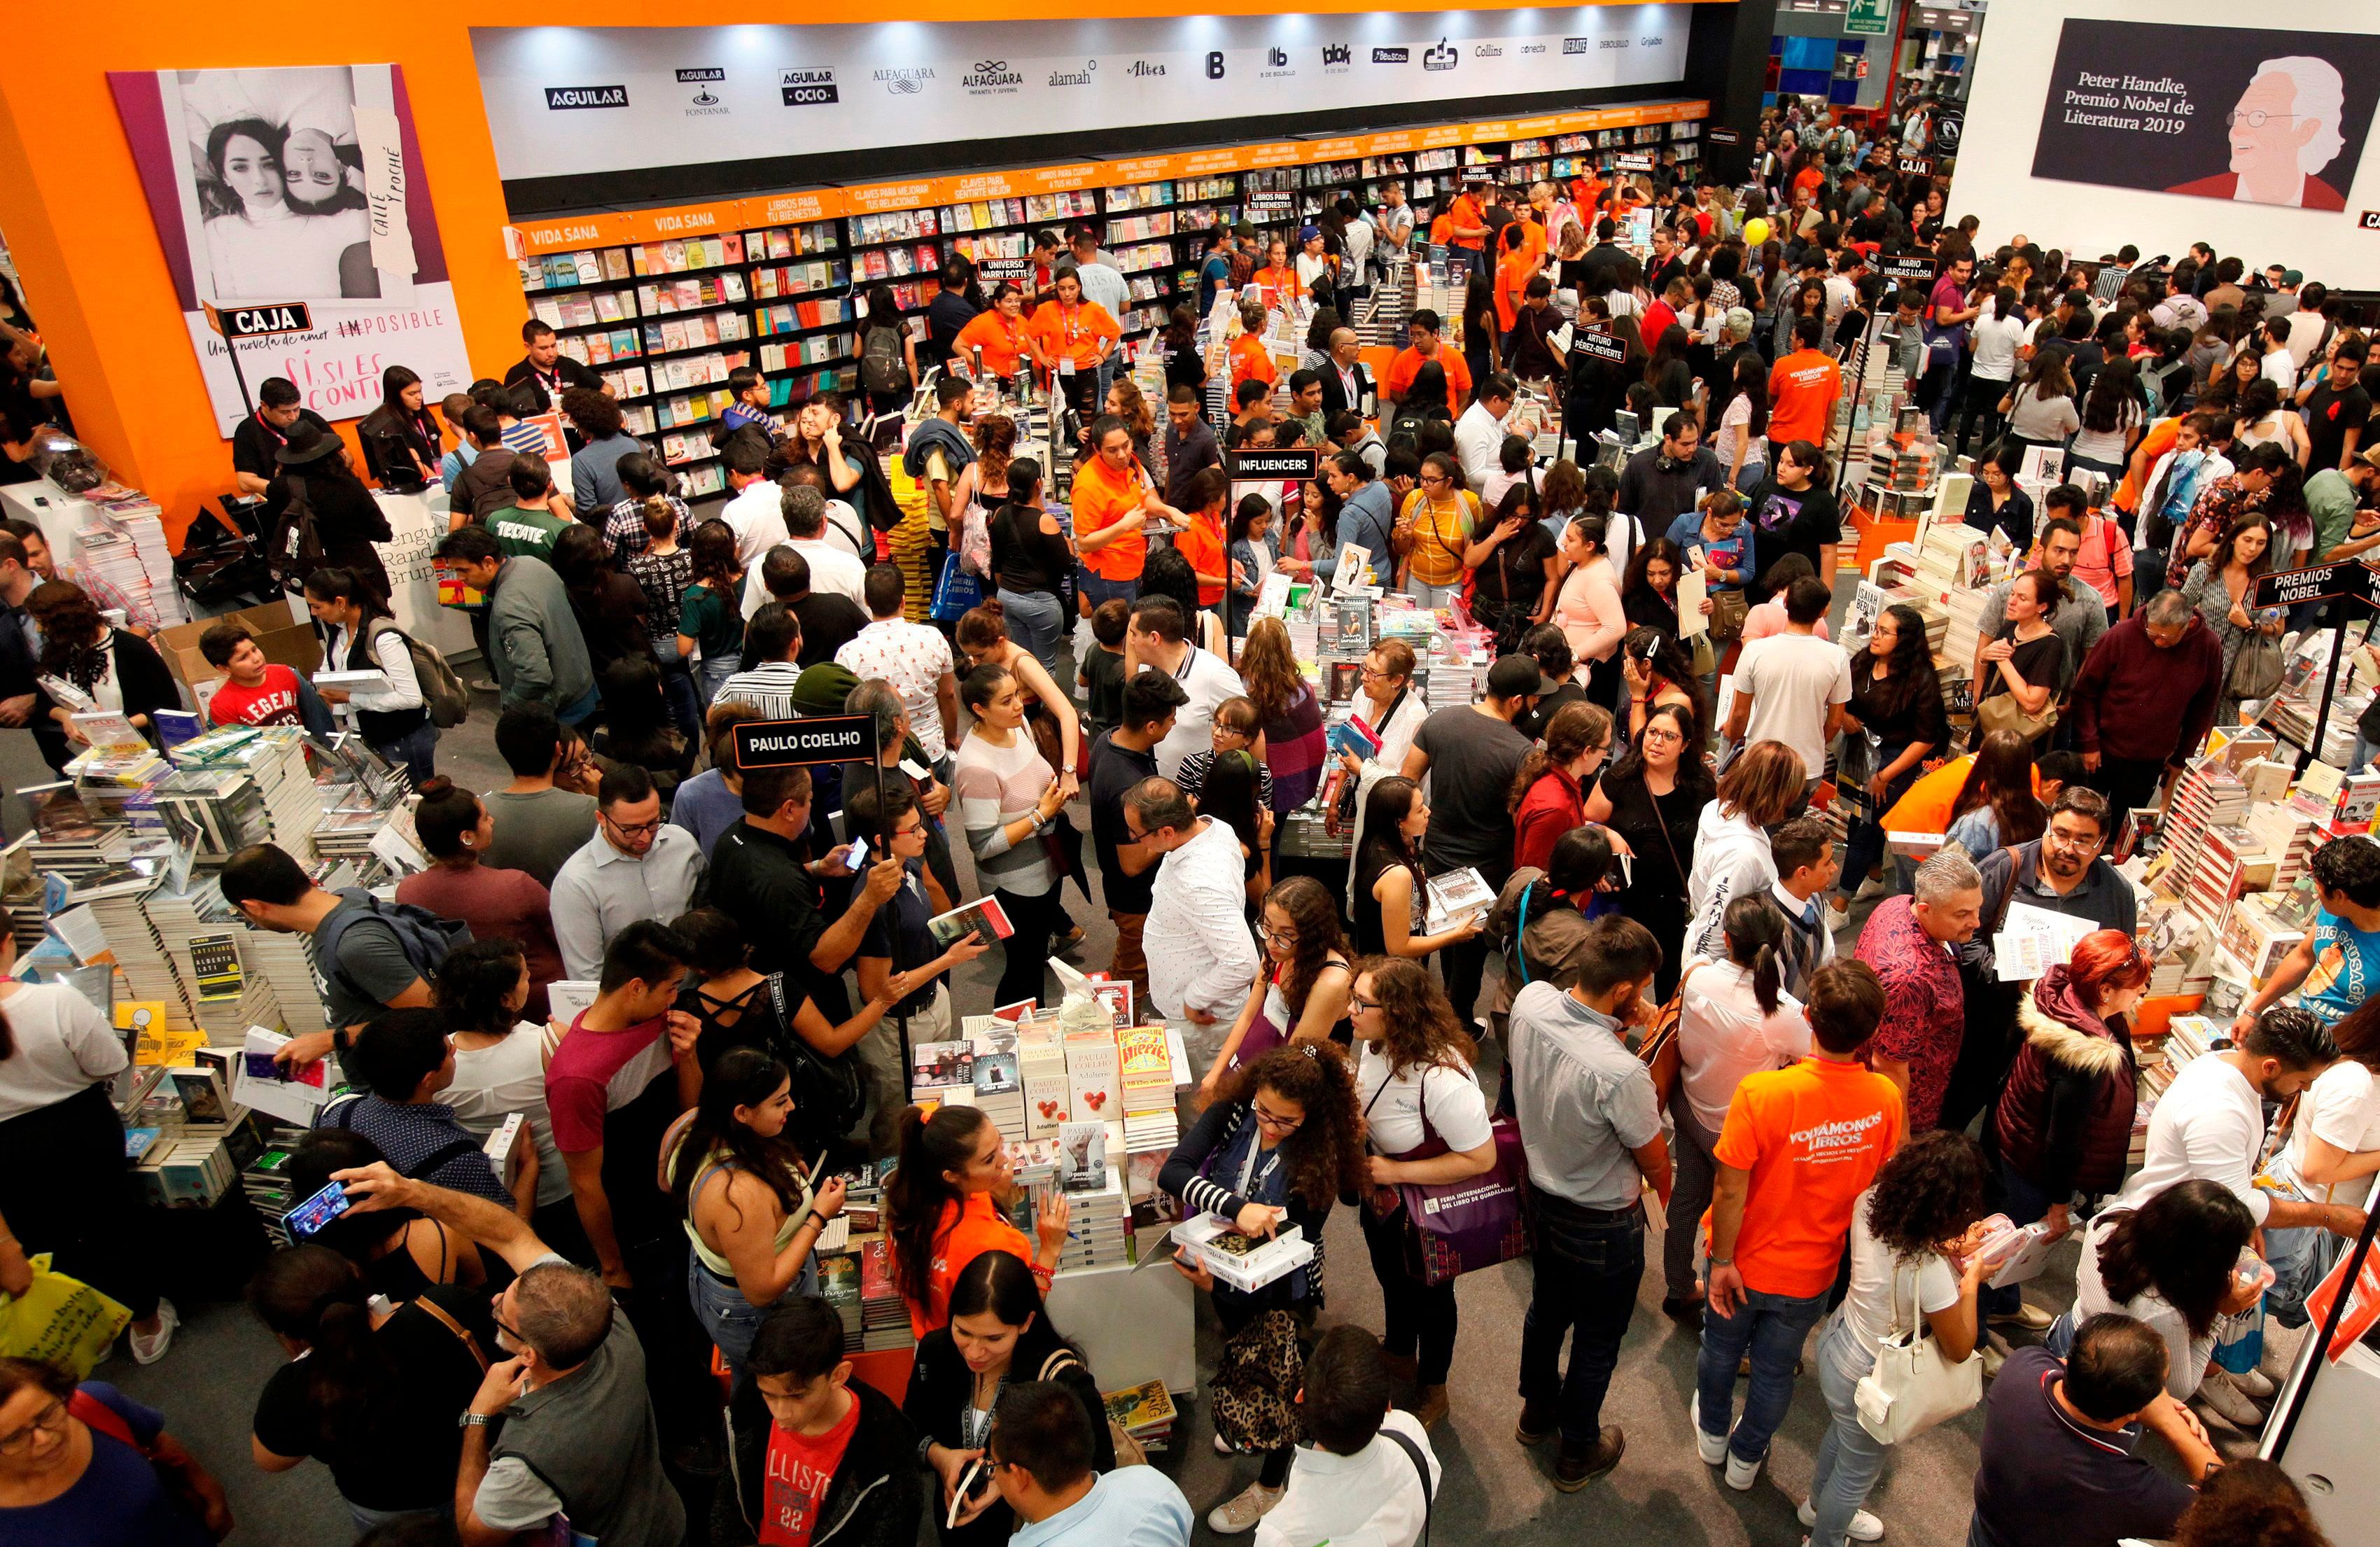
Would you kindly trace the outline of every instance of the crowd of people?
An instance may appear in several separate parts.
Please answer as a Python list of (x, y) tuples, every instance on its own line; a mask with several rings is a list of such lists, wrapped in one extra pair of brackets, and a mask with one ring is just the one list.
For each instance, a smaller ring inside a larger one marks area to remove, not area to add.
[[(269, 380), (236, 439), (242, 478), (312, 512), (321, 560), (302, 586), (338, 664), (379, 666), (389, 688), (347, 700), (367, 740), (413, 779), (429, 868), (394, 899), (323, 889), (270, 845), (236, 855), (222, 894), (256, 929), (305, 935), (323, 985), (329, 1029), (296, 1037), (282, 1056), (300, 1070), (335, 1051), (350, 1092), (294, 1149), (295, 1196), (344, 1189), (347, 1212), (263, 1261), (254, 1312), (290, 1357), (261, 1382), (252, 1457), (265, 1472), (324, 1467), (360, 1534), (384, 1544), (578, 1532), (613, 1547), (1188, 1541), (1181, 1490), (1111, 1427), (1088, 1354), (1051, 1322), (1047, 1297), (1069, 1237), (1062, 1193), (1021, 1200), (1002, 1134), (978, 1109), (910, 1105), (901, 1049), (953, 1035), (963, 1015), (1052, 997), (1051, 956), (1087, 955), (1086, 907), (1112, 932), (1103, 962), (1185, 1038), (1196, 1089), (1156, 1185), (1256, 1238), (1293, 1224), (1318, 1245), (1336, 1206), (1354, 1210), (1382, 1309), (1377, 1328), (1330, 1319), (1326, 1296), (1361, 1268), (1313, 1261), (1254, 1292), (1182, 1261), (1223, 1334), (1212, 1438), (1246, 1483), (1204, 1517), (1270, 1547), (1425, 1540), (1442, 1470), (1431, 1434), (1460, 1398), (1464, 1270), (1421, 1216), (1500, 1178), (1526, 1199), (1516, 1435), (1567, 1493), (1626, 1464), (1626, 1416), (1608, 1401), (1659, 1214), (1662, 1334), (1694, 1339), (1697, 1456), (1733, 1490), (1753, 1488), (1809, 1365), (1828, 1419), (1800, 1520), (1816, 1547), (1876, 1541), (1887, 1524), (1864, 1507), (1891, 1457), (1865, 1407), (1879, 1347), (1923, 1334), (1945, 1365), (1989, 1372), (1968, 1539), (1980, 1547), (2173, 1536), (2192, 1547), (2321, 1540), (2276, 1467), (2231, 1460), (2200, 1412), (2252, 1436), (2308, 1296), (2364, 1224), (2348, 1185), (2380, 1171), (2380, 842), (2333, 839), (2309, 863), (2322, 911), (2214, 1051), (2186, 1065), (2146, 1122), (2143, 1163), (2127, 1161), (2143, 1094), (2131, 1031), (2150, 968), (2117, 836), (2252, 690), (2274, 624), (2250, 611), (2254, 579), (2380, 542), (2359, 322), (2313, 284), (2249, 291), (2240, 259), (2193, 255), (2098, 297), (2061, 255), (1946, 222), (1941, 189), (1792, 105), (1761, 125), (1745, 189), (1649, 176), (1337, 201), (1292, 245), (1219, 228), (1201, 276), (1222, 290), (1360, 295), (1381, 254), (1442, 246), (1465, 269), (1459, 341), (1427, 311), (1376, 384), (1333, 312), (1276, 407), (1263, 351), (1228, 351), (1237, 414), (1207, 423), (1194, 359), (1172, 381), (1160, 428), (1139, 389), (1114, 372), (1111, 270), (1087, 228), (1037, 258), (1035, 301), (946, 270), (926, 335), (869, 344), (917, 379), (953, 359), (1002, 375), (1070, 360), (1056, 375), (1085, 422), (1070, 495), (952, 380), (898, 454), (880, 454), (822, 394), (781, 423), (747, 373), (720, 446), (731, 497), (702, 514), (584, 370), (526, 327), (520, 366), (432, 411), (394, 368), (366, 470), (387, 487), (443, 483), (455, 513), (436, 554), (473, 596), (510, 783), (476, 794), (437, 775), (429, 685), (390, 616), (370, 498), (289, 383)], [(1829, 630), (1845, 536), (1828, 446), (1847, 356), (1874, 334), (1939, 429), (1979, 459), (1969, 522), (2022, 556), (1987, 599), (1971, 671), (1975, 728), (1957, 742), (1924, 617), (1905, 605), (1839, 640)], [(26, 1248), (115, 1295), (146, 1363), (164, 1354), (176, 1320), (119, 1169), (107, 1089), (123, 1044), (71, 991), (0, 982), (0, 1290), (22, 1280)], [(0, 1540), (197, 1542), (228, 1524), (222, 1487), (164, 1429), (164, 1417), (103, 1383), (0, 1358)], [(1360, 545), (1384, 585), (1462, 607), (1494, 635), (1478, 700), (1430, 710), (1414, 650), (1384, 638), (1363, 657), (1368, 753), (1334, 749), (1286, 628), (1252, 613), (1263, 577), (1326, 575)], [(38, 532), (0, 531), (0, 713), (63, 759), (77, 730), (37, 679), (62, 676), (140, 723), (177, 698), (152, 646), (44, 567)], [(884, 1179), (880, 1224), (917, 1347), (905, 1390), (856, 1378), (841, 1317), (820, 1293), (820, 1243), (855, 1166)], [(267, 661), (237, 626), (208, 632), (216, 722), (321, 725), (343, 698)], [(1659, 434), (1618, 470), (1564, 457), (1543, 469), (1512, 420), (1522, 382), (1548, 382), (1583, 449), (1627, 410)], [(874, 761), (740, 767), (736, 730), (761, 720), (863, 714)], [(1993, 942), (2014, 899), (2094, 925), (2070, 958), (2031, 982), (2001, 982)], [(1996, 1285), (1997, 1219), (2080, 1238), (2071, 1297)], [(1320, 475), (1234, 502), (1222, 446), (1315, 445)], [(938, 554), (989, 537), (984, 605), (937, 625), (925, 615)], [(1342, 871), (1285, 847), (1289, 818), (1329, 786), (1353, 835)], [(1624, 347), (1565, 352), (1545, 316), (1557, 288)], [(1013, 932), (943, 942), (927, 922), (976, 897), (996, 899)], [(1432, 878), (1476, 870), (1494, 906), (1434, 920)], [(2070, 474), (2040, 500), (2015, 485), (2026, 448), (2059, 445)], [(567, 478), (524, 416), (557, 408), (570, 430)], [(1925, 253), (1931, 289), (1888, 286), (1878, 260)], [(989, 997), (953, 993), (953, 972), (997, 951)], [(1653, 212), (1648, 258), (1614, 239), (1638, 209)], [(1704, 579), (1704, 627), (1682, 627), (1680, 582)], [(521, 1139), (491, 1161), (483, 1143), (510, 1113)], [(1813, 803), (1831, 774), (1847, 834)], [(596, 985), (566, 1016), (552, 985)]]

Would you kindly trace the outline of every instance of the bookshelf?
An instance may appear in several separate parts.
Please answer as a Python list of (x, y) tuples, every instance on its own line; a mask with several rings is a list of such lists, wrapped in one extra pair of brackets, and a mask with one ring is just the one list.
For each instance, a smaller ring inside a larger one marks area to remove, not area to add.
[(626, 425), (683, 477), (691, 498), (722, 492), (723, 478), (710, 436), (729, 403), (727, 376), (742, 365), (759, 370), (781, 413), (821, 391), (855, 387), (859, 291), (888, 284), (903, 314), (921, 311), (938, 292), (940, 269), (950, 256), (1014, 266), (1030, 258), (1032, 232), (1089, 222), (1123, 272), (1131, 298), (1120, 323), (1135, 342), (1163, 325), (1171, 310), (1192, 299), (1210, 229), (1243, 221), (1289, 239), (1336, 193), (1355, 189), (1368, 206), (1395, 183), (1420, 211), (1467, 175), (1519, 183), (1565, 179), (1598, 166), (1611, 154), (1675, 147), (1682, 168), (1697, 165), (1706, 102), (1675, 101), (1584, 110), (1519, 120), (1445, 124), (1348, 137), (1202, 149), (1119, 160), (803, 190), (655, 210), (620, 211), (516, 224), (506, 233), (528, 311), (555, 328), (563, 349), (601, 374), (621, 402)]

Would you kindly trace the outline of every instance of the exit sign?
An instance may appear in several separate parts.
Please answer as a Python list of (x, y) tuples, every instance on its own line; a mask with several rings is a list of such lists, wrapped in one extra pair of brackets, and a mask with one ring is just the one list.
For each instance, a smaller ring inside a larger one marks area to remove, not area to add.
[(1891, 0), (1851, 0), (1844, 18), (1843, 31), (1846, 36), (1889, 36), (1891, 30)]

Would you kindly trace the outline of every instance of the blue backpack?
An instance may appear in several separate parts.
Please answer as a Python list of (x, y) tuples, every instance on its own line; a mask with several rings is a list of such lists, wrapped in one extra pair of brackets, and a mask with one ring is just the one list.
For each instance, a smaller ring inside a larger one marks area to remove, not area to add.
[[(472, 942), (469, 927), (461, 921), (446, 920), (411, 904), (382, 902), (362, 888), (343, 888), (337, 894), (343, 900), (362, 902), (362, 909), (334, 911), (313, 934), (316, 960), (325, 979), (339, 973), (339, 947), (348, 929), (366, 917), (377, 920), (394, 933), (407, 961), (424, 981), (431, 981), (451, 948)], [(352, 980), (340, 973), (342, 985), (358, 998), (370, 998)]]

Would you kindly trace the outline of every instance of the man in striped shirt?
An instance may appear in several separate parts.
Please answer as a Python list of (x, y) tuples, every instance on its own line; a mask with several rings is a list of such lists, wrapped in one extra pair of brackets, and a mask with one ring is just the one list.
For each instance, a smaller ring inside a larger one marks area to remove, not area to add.
[(795, 659), (803, 640), (798, 618), (782, 603), (771, 602), (760, 607), (747, 626), (745, 642), (749, 667), (728, 677), (714, 697), (713, 705), (740, 700), (762, 711), (767, 720), (795, 719), (793, 698), (802, 669)]

